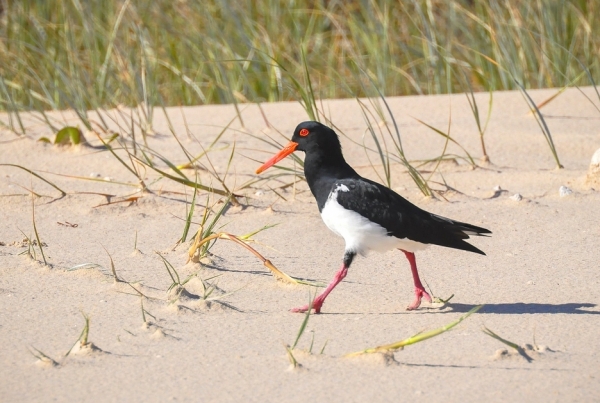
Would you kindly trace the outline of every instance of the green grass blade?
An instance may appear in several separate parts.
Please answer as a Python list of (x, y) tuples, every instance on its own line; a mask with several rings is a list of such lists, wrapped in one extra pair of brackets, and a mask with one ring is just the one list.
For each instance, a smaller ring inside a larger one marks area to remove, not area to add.
[(532, 111), (541, 130), (547, 142), (557, 165), (556, 168), (561, 169), (565, 167), (560, 163), (556, 148), (553, 141), (550, 131), (546, 123), (544, 118), (539, 109), (533, 100), (529, 95), (525, 89), (519, 82), (515, 80), (515, 82), (519, 88), (528, 105)]
[(484, 326), (483, 332), (487, 335), (493, 338), (514, 349), (529, 362), (533, 361), (533, 359), (527, 354), (523, 348), (515, 343), (514, 343), (503, 338), (488, 328)]
[(314, 300), (314, 296), (310, 295), (310, 292), (309, 294), (309, 301), (308, 308), (304, 316), (303, 322), (302, 323), (299, 329), (295, 340), (291, 347), (292, 351), (297, 345), (305, 330), (309, 320)]
[(478, 305), (473, 308), (467, 313), (452, 323), (431, 331), (420, 333), (416, 335), (398, 342), (367, 349), (358, 352), (347, 354), (346, 357), (351, 357), (363, 354), (368, 354), (381, 352), (392, 351), (404, 348), (406, 346), (414, 344), (431, 338), (437, 336), (450, 330), (473, 314), (480, 310), (485, 305)]
[[(186, 241), (189, 230), (192, 220), (195, 207), (196, 198), (197, 194), (197, 187), (194, 187), (194, 190), (192, 199), (189, 211), (186, 216), (186, 220), (185, 222), (184, 229), (181, 239), (180, 237), (180, 242), (182, 243)], [(197, 178), (196, 181), (197, 183)]]
[(67, 193), (52, 183), (36, 173), (31, 170), (19, 165), (14, 164), (0, 163), (0, 166), (9, 166), (18, 168), (23, 170), (43, 181), (57, 190), (61, 193), (61, 197), (58, 199), (62, 198), (67, 195)]
[(32, 194), (32, 220), (34, 232), (38, 245), (38, 247), (42, 256), (45, 265), (47, 265), (48, 264), (46, 259), (45, 256), (42, 243), (38, 233), (36, 224), (35, 215), (35, 204), (34, 199)]

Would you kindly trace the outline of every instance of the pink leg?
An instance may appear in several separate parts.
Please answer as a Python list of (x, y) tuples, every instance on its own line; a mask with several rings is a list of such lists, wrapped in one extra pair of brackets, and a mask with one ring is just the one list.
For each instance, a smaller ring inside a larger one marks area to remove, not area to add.
[(415, 288), (415, 299), (407, 308), (407, 310), (413, 310), (417, 309), (420, 305), (422, 296), (423, 298), (424, 296), (426, 300), (431, 303), (432, 301), (431, 297), (425, 290), (420, 280), (417, 269), (416, 261), (414, 253), (406, 251), (401, 249), (404, 253), (410, 264)]
[[(348, 270), (348, 266), (344, 263), (340, 269), (336, 274), (334, 278), (322, 293), (314, 299), (312, 307), (315, 313), (320, 313), (321, 308), (326, 298), (333, 289), (346, 277)], [(306, 305), (305, 306), (292, 309), (289, 311), (299, 313), (306, 312), (310, 306)]]

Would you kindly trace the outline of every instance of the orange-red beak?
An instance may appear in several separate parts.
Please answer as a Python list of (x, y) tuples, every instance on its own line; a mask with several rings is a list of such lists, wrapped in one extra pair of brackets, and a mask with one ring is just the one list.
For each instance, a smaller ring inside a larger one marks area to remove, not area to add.
[(256, 170), (256, 173), (259, 174), (275, 164), (290, 154), (293, 153), (298, 145), (299, 144), (295, 142), (291, 141), (285, 147), (274, 156), (263, 164), (263, 165)]

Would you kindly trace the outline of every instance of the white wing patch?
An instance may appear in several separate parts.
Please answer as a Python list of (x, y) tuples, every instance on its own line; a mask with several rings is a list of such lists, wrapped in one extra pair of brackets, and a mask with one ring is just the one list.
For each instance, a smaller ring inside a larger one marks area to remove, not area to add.
[(332, 197), (334, 193), (336, 198), (337, 198), (337, 193), (338, 191), (347, 192), (349, 191), (349, 188), (344, 184), (337, 184), (337, 185), (334, 191), (330, 196), (331, 197)]
[(366, 255), (370, 251), (384, 252), (390, 250), (398, 248), (412, 252), (424, 249), (429, 245), (406, 239), (402, 239), (388, 235), (386, 229), (376, 223), (372, 222), (355, 211), (346, 209), (338, 203), (337, 198), (338, 191), (349, 192), (349, 188), (343, 184), (338, 184), (331, 193), (321, 213), (322, 218), (324, 222), (331, 231), (344, 238), (346, 244), (345, 249), (348, 251), (353, 251), (362, 255)]

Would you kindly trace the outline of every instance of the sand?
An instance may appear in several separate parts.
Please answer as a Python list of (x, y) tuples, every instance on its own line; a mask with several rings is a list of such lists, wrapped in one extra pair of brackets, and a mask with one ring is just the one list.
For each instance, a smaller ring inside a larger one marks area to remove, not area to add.
[[(24, 116), (28, 137), (0, 132), (0, 164), (16, 164), (34, 171), (66, 192), (66, 196), (24, 170), (11, 166), (0, 166), (0, 401), (201, 401), (205, 402), (260, 401), (294, 402), (299, 401), (600, 401), (600, 263), (600, 186), (587, 178), (591, 157), (600, 146), (600, 114), (582, 92), (599, 105), (593, 88), (566, 90), (543, 109), (564, 169), (558, 170), (539, 127), (519, 92), (494, 92), (491, 118), (484, 137), (491, 163), (474, 170), (461, 158), (443, 163), (432, 179), (444, 197), (424, 198), (401, 165), (392, 165), (392, 187), (412, 202), (432, 212), (491, 229), (494, 236), (472, 240), (487, 256), (435, 247), (416, 254), (421, 275), (438, 298), (454, 296), (447, 306), (423, 304), (417, 312), (404, 310), (413, 297), (409, 265), (400, 251), (356, 258), (345, 281), (329, 296), (320, 315), (312, 315), (293, 355), (302, 366), (291, 368), (285, 346), (293, 344), (305, 316), (287, 310), (306, 303), (313, 287), (278, 282), (255, 256), (232, 242), (219, 239), (212, 249), (211, 259), (203, 264), (186, 263), (189, 243), (177, 246), (192, 196), (190, 189), (147, 170), (144, 175), (152, 193), (139, 192), (133, 175), (110, 153), (89, 147), (58, 147), (34, 141), (52, 132), (32, 116)], [(229, 206), (219, 224), (223, 230), (240, 236), (270, 224), (278, 225), (253, 236), (255, 248), (288, 275), (326, 284), (338, 268), (343, 254), (343, 240), (327, 230), (304, 181), (275, 192), (270, 190), (294, 181), (293, 176), (272, 177), (282, 171), (272, 168), (260, 176), (271, 178), (242, 189), (243, 184), (258, 178), (254, 169), (278, 150), (259, 140), (268, 134), (283, 144), (298, 123), (308, 118), (298, 103), (262, 104), (264, 117), (256, 105), (241, 105), (243, 127), (231, 105), (170, 108), (166, 112), (182, 146), (197, 155), (234, 119), (209, 156), (218, 174), (224, 175), (233, 144), (236, 151), (225, 183), (239, 195), (240, 206)], [(449, 132), (477, 161), (481, 155), (477, 127), (464, 94), (450, 96), (400, 97), (387, 99), (399, 125), (406, 154), (410, 160), (432, 159), (442, 154), (444, 139), (414, 119), (420, 119), (443, 131)], [(367, 156), (357, 142), (373, 146), (356, 100), (330, 100), (322, 103), (327, 115), (344, 134), (341, 138), (346, 158), (362, 175), (377, 180), (381, 167), (376, 155)], [(393, 353), (346, 358), (344, 354), (397, 341), (450, 323), (478, 304), (486, 306), (449, 332)], [(186, 161), (162, 111), (155, 110), (153, 135), (148, 136), (148, 146), (176, 164)], [(35, 194), (35, 222), (48, 263), (45, 267), (37, 247), (35, 261), (27, 256), (24, 235), (33, 236), (31, 189)], [(173, 265), (182, 279), (196, 273), (178, 300), (173, 301), (172, 281), (158, 252)], [(481, 331), (485, 327), (528, 350), (529, 361)], [(117, 273), (148, 298), (142, 298), (127, 284), (113, 282), (109, 252)], [(558, 92), (554, 88), (529, 92), (538, 104)], [(86, 346), (77, 343), (85, 323), (84, 314), (91, 318)], [(194, 222), (200, 222), (207, 195), (198, 196)], [(488, 94), (476, 95), (483, 117), (487, 112)], [(77, 125), (73, 112), (55, 113), (51, 115)], [(451, 143), (446, 151), (464, 158), (465, 152)], [(134, 197), (135, 201), (109, 204), (103, 193), (114, 195), (112, 202)], [(202, 298), (207, 292), (200, 278), (208, 279), (209, 303)], [(172, 173), (161, 160), (154, 158), (159, 168)], [(204, 184), (211, 184), (210, 175), (200, 172)], [(560, 197), (561, 185), (573, 192)], [(295, 167), (290, 157), (280, 165)], [(79, 179), (92, 176), (112, 182)], [(48, 357), (38, 360), (34, 348)], [(91, 145), (100, 142), (87, 132)]]

